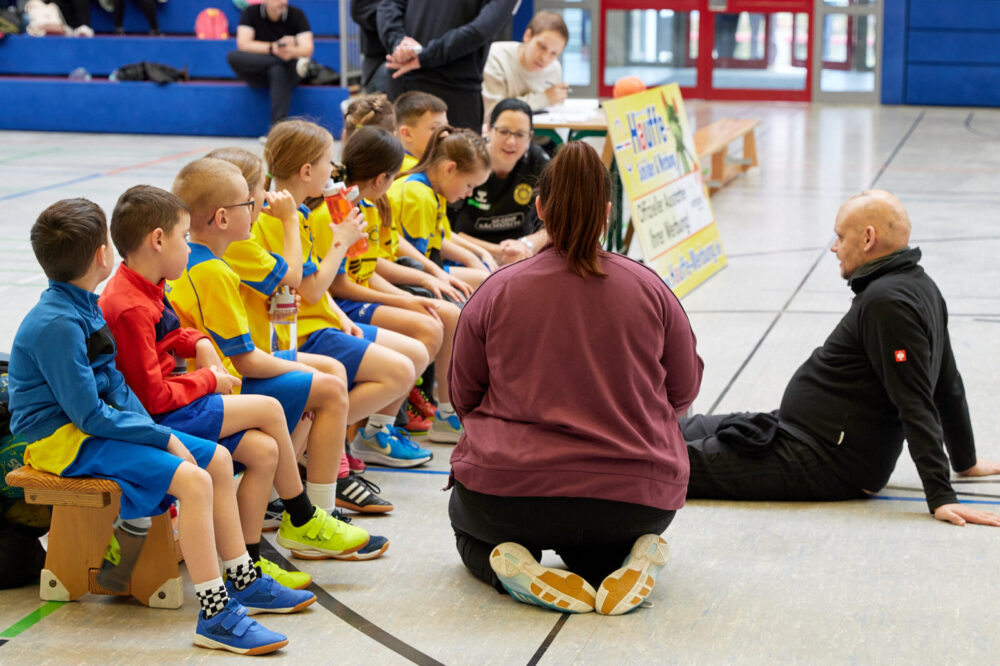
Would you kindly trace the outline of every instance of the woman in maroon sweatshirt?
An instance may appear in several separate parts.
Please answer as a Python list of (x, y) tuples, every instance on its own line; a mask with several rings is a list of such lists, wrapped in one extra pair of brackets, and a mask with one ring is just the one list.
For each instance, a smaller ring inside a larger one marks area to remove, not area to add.
[[(594, 149), (581, 141), (566, 144), (539, 177), (536, 206), (551, 239), (534, 257), (503, 268), (486, 280), (465, 305), (456, 332), (450, 376), (451, 399), (466, 429), (451, 458), (454, 485), (449, 511), (462, 560), (475, 576), (519, 600), (565, 612), (624, 613), (638, 606), (649, 594), (658, 571), (667, 561), (667, 545), (660, 536), (684, 502), (689, 472), (686, 448), (676, 421), (697, 396), (703, 368), (687, 316), (673, 293), (653, 271), (627, 258), (601, 250), (600, 239), (606, 227), (612, 189), (608, 174)], [(544, 549), (555, 550), (571, 571), (542, 567), (538, 562)]]

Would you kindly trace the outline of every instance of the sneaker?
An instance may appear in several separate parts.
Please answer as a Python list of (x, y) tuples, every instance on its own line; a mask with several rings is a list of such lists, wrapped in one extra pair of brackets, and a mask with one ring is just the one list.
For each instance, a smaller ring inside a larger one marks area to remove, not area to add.
[(278, 565), (262, 557), (256, 563), (256, 564), (261, 573), (271, 577), (280, 584), (285, 587), (294, 590), (302, 590), (308, 587), (312, 582), (312, 578), (310, 574), (299, 571), (287, 571), (283, 569)]
[(95, 34), (93, 29), (88, 25), (81, 25), (72, 31), (73, 36), (80, 37), (89, 38), (93, 38)]
[(276, 531), (280, 527), (282, 516), (284, 509), (283, 503), (279, 499), (268, 503), (266, 510), (262, 530), (266, 532)]
[(368, 463), (373, 463), (391, 467), (414, 467), (428, 462), (433, 456), (432, 452), (422, 448), (414, 442), (404, 430), (391, 426), (385, 426), (371, 437), (365, 437), (365, 428), (360, 429), (352, 442), (350, 447), (352, 455)]
[(372, 535), (368, 544), (361, 549), (352, 553), (334, 557), (334, 559), (348, 561), (359, 561), (375, 559), (381, 556), (389, 548), (389, 540), (383, 536)]
[(296, 62), (296, 67), (295, 65), (296, 72), (301, 79), (306, 80), (310, 72), (309, 66), (312, 60), (308, 57), (299, 57)]
[(337, 480), (336, 505), (362, 513), (385, 513), (393, 510), (393, 505), (379, 496), (381, 491), (379, 486), (364, 478), (352, 473), (345, 477)]
[(366, 466), (364, 462), (350, 455), (349, 446), (344, 448), (346, 448), (345, 455), (347, 459), (350, 472), (357, 474), (361, 474), (366, 470)]
[(220, 612), (211, 618), (205, 618), (200, 612), (194, 639), (194, 645), (210, 649), (222, 649), (245, 655), (257, 655), (271, 653), (288, 644), (288, 639), (282, 634), (268, 630), (247, 615), (247, 610), (236, 599), (230, 598), (225, 608)]
[(369, 542), (369, 535), (365, 530), (350, 525), (344, 521), (339, 520), (317, 507), (311, 520), (301, 527), (294, 527), (287, 513), (283, 514), (277, 538), (277, 543), (290, 550), (295, 557), (302, 559), (324, 559), (360, 550)]
[(225, 585), (230, 598), (236, 600), (245, 607), (248, 614), (263, 612), (272, 613), (291, 613), (298, 612), (316, 601), (315, 595), (311, 592), (303, 590), (292, 590), (282, 585), (269, 575), (260, 574), (254, 582), (242, 590), (237, 590), (230, 580), (226, 580)]
[(454, 413), (444, 418), (439, 410), (435, 419), (428, 433), (428, 438), (431, 442), (440, 443), (457, 443), (465, 431), (457, 415)]
[(665, 540), (654, 534), (646, 534), (637, 539), (621, 568), (613, 572), (603, 580), (597, 592), (595, 606), (598, 613), (605, 615), (619, 615), (632, 611), (643, 603), (653, 589), (657, 575), (669, 559), (669, 546)]
[(596, 593), (593, 587), (582, 577), (569, 571), (545, 567), (539, 564), (527, 549), (515, 542), (506, 542), (496, 546), (490, 556), (490, 565), (504, 587), (512, 597), (519, 601), (567, 613), (584, 613), (593, 611)]
[(437, 410), (436, 404), (432, 401), (424, 390), (418, 387), (414, 387), (410, 392), (408, 398), (409, 403), (420, 412), (423, 416), (429, 420), (434, 418)]
[(407, 419), (403, 429), (413, 435), (422, 435), (426, 434), (431, 426), (431, 421), (422, 415), (416, 408), (411, 405), (407, 405), (406, 411)]

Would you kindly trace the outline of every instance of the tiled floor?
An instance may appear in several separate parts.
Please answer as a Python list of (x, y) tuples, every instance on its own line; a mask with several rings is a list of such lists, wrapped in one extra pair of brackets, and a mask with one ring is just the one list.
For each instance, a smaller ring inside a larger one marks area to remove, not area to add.
[[(904, 454), (882, 499), (831, 504), (690, 502), (667, 532), (674, 554), (651, 598), (655, 606), (624, 617), (561, 616), (517, 603), (470, 578), (458, 561), (447, 519), (444, 486), (450, 447), (431, 444), (436, 456), (426, 471), (369, 473), (398, 508), (386, 517), (355, 519), (372, 532), (389, 535), (393, 545), (381, 560), (360, 563), (294, 561), (326, 590), (322, 603), (297, 616), (264, 617), (268, 625), (291, 636), (292, 644), (272, 659), (300, 663), (374, 664), (415, 662), (456, 664), (593, 663), (990, 663), (1000, 649), (1000, 607), (994, 601), (1000, 585), (1000, 530), (939, 524), (926, 512), (913, 463)], [(715, 196), (713, 204), (730, 265), (684, 299), (707, 367), (696, 412), (775, 408), (790, 374), (825, 337), (849, 305), (850, 294), (828, 249), (837, 205), (857, 190), (874, 186), (895, 191), (908, 206), (913, 222), (913, 243), (924, 249), (923, 263), (949, 301), (952, 341), (964, 377), (981, 457), (1000, 458), (1000, 381), (995, 367), (1000, 348), (1000, 111), (983, 109), (815, 106), (794, 104), (688, 103), (697, 126), (726, 115), (761, 118), (757, 141), (761, 164)], [(109, 210), (120, 192), (138, 182), (167, 187), (185, 160), (233, 140), (0, 132), (0, 349), (8, 349), (18, 323), (45, 284), (28, 246), (27, 231), (41, 209), (58, 198), (87, 195)], [(153, 610), (94, 596), (64, 606), (0, 645), (0, 662), (166, 663), (229, 658), (189, 646), (196, 603), (189, 585), (181, 611)], [(0, 633), (40, 607), (36, 587), (0, 592)], [(1000, 480), (958, 484), (966, 499), (1000, 506)]]

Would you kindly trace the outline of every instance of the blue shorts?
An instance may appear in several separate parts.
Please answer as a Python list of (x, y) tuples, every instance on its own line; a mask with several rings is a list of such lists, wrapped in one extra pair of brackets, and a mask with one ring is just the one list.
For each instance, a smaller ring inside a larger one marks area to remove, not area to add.
[(338, 329), (332, 328), (321, 329), (309, 335), (305, 343), (300, 346), (300, 351), (323, 355), (336, 359), (344, 365), (348, 382), (348, 390), (352, 387), (361, 362), (369, 346), (375, 339), (378, 328), (365, 324), (357, 324), (364, 333), (364, 338), (357, 338)]
[(224, 416), (224, 409), (222, 395), (215, 393), (206, 395), (183, 407), (164, 413), (153, 416), (154, 422), (188, 434), (207, 440), (216, 441), (231, 453), (236, 450), (246, 431), (238, 432), (221, 439), (220, 434)]
[(379, 303), (360, 301), (353, 301), (345, 299), (335, 299), (337, 304), (340, 308), (351, 320), (357, 324), (370, 324), (373, 316), (376, 310), (380, 305)]
[[(241, 389), (241, 394), (252, 394), (269, 396), (278, 400), (284, 411), (286, 422), (289, 432), (293, 431), (298, 424), (305, 409), (312, 386), (312, 374), (304, 371), (291, 371), (274, 377), (265, 379), (244, 377)], [(296, 360), (296, 354), (294, 350), (284, 350), (274, 353), (278, 357), (287, 360)]]
[[(98, 437), (88, 437), (82, 444), (74, 461), (60, 475), (64, 477), (88, 476), (113, 480), (122, 488), (120, 515), (124, 520), (158, 515), (167, 510), (175, 498), (167, 494), (174, 475), (182, 460), (162, 449), (134, 443)], [(200, 468), (206, 468), (218, 448), (216, 442), (200, 438), (178, 431), (173, 432), (190, 452)]]

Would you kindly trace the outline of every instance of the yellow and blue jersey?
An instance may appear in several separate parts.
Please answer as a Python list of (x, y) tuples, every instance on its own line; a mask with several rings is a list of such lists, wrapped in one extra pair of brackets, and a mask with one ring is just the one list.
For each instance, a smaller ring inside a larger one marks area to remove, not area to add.
[[(315, 303), (309, 304), (303, 300), (300, 306), (297, 319), (297, 346), (301, 346), (312, 333), (325, 328), (343, 329), (338, 315), (332, 308), (329, 296), (325, 295)], [(261, 212), (251, 232), (251, 239), (266, 250), (273, 253), (282, 252), (284, 241), (284, 233), (281, 221), (265, 212)], [(303, 279), (318, 272), (318, 260), (314, 251), (313, 225), (319, 218), (313, 219), (314, 212), (299, 207), (299, 228), (303, 259)], [(282, 348), (288, 348), (289, 344), (287, 327), (281, 326), (276, 331)], [(327, 211), (325, 225), (329, 224), (330, 219)], [(320, 207), (325, 209), (325, 203)]]
[(255, 346), (245, 306), (240, 290), (241, 283), (239, 275), (222, 259), (215, 256), (207, 246), (191, 242), (187, 268), (179, 279), (168, 281), (165, 289), (166, 294), (183, 326), (196, 329), (208, 335), (220, 356), (227, 371), (235, 376), (240, 377), (229, 357), (254, 350)]
[(269, 252), (254, 239), (231, 243), (223, 256), (224, 260), (240, 278), (241, 282), (239, 289), (244, 305), (252, 339), (256, 347), (271, 352), (270, 325), (268, 310), (268, 300), (274, 293), (288, 270), (288, 265), (280, 254)]
[[(359, 206), (366, 220), (369, 248), (364, 254), (351, 258), (345, 258), (340, 271), (346, 273), (355, 283), (368, 287), (371, 276), (375, 271), (378, 258), (384, 257), (394, 261), (398, 247), (398, 232), (393, 224), (384, 225), (375, 205), (366, 200), (360, 200)], [(320, 260), (326, 255), (332, 242), (333, 235), (329, 223), (331, 219), (328, 208), (325, 203), (312, 212), (309, 219), (313, 222), (314, 250)]]
[(450, 225), (447, 218), (447, 202), (445, 198), (434, 191), (425, 172), (419, 172), (401, 178), (395, 181), (387, 193), (393, 218), (406, 239), (422, 253), (429, 257), (432, 250), (440, 250), (442, 238), (450, 238)]

